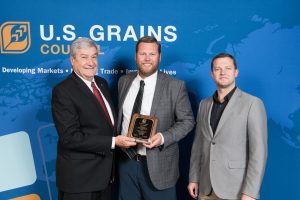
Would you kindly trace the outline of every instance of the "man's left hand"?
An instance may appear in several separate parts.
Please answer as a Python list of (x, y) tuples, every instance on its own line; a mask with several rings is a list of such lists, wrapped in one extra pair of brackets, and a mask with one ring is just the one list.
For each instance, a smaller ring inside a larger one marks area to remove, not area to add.
[(242, 194), (241, 200), (256, 200), (256, 199), (246, 195), (247, 194)]
[(160, 146), (162, 142), (162, 138), (160, 134), (156, 134), (154, 135), (150, 138), (149, 137), (148, 143), (144, 143), (144, 146), (147, 148), (151, 148), (149, 149)]

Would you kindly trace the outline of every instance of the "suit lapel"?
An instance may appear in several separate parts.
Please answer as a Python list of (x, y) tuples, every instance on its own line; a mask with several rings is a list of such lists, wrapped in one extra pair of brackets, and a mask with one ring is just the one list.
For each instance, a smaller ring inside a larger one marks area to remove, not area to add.
[[(103, 116), (105, 116), (105, 114), (101, 106), (92, 92), (86, 84), (73, 72), (73, 77), (77, 84), (79, 88), (89, 101), (91, 101), (91, 103), (95, 105), (95, 106), (98, 110), (98, 111), (102, 113)], [(106, 117), (104, 118), (107, 120), (109, 120)], [(99, 84), (96, 83), (99, 88)], [(102, 93), (102, 90), (101, 91)]]
[(99, 79), (96, 79), (95, 77), (95, 81), (102, 94), (103, 94), (105, 98), (109, 104), (110, 108), (111, 108), (115, 123), (116, 123), (116, 116), (114, 106), (110, 96), (109, 88), (105, 86), (103, 82)]
[(138, 74), (131, 74), (133, 75), (128, 77), (130, 78), (126, 79), (125, 79), (123, 87), (122, 85), (121, 93), (119, 99), (120, 100), (119, 107), (120, 105), (119, 110), (122, 110), (123, 104), (127, 95), (131, 85), (133, 81), (137, 75)]
[(216, 137), (219, 132), (219, 130), (221, 130), (223, 125), (225, 124), (227, 119), (231, 118), (232, 113), (236, 108), (236, 102), (237, 102), (241, 92), (239, 91), (238, 87), (232, 96), (226, 107), (223, 112), (223, 113), (221, 117), (215, 133), (215, 135)]
[(134, 74), (128, 74), (128, 76), (125, 76), (123, 83), (119, 86), (120, 88), (118, 89), (119, 93), (119, 99), (118, 97), (119, 102), (118, 105), (118, 109), (117, 132), (119, 134), (121, 134), (122, 125), (123, 117), (123, 106), (124, 102), (129, 90), (132, 83), (134, 79), (137, 75), (137, 73), (132, 73)]
[(207, 116), (209, 117), (206, 119), (207, 121), (209, 133), (211, 138), (215, 137), (214, 136), (210, 123), (211, 113), (213, 105), (213, 99), (212, 96), (209, 100), (208, 105), (208, 109), (207, 107), (208, 112)]
[(159, 102), (161, 98), (162, 93), (164, 89), (165, 83), (164, 85), (165, 80), (163, 75), (159, 72), (158, 71), (157, 81), (156, 83), (154, 95), (151, 109), (150, 114), (152, 116), (154, 116), (157, 108), (159, 104)]
[[(82, 92), (87, 98), (88, 99), (92, 101), (92, 103), (96, 104), (96, 105), (100, 103), (97, 102), (97, 100), (90, 89), (88, 87), (73, 71), (73, 77), (79, 88)], [(99, 107), (100, 109), (100, 106), (98, 105)]]

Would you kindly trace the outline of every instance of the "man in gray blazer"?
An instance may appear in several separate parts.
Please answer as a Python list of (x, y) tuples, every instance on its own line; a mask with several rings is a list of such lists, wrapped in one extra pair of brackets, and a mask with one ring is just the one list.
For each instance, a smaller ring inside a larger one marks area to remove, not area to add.
[(265, 109), (262, 101), (258, 98), (244, 92), (237, 88), (235, 82), (238, 72), (235, 59), (232, 55), (221, 53), (213, 58), (211, 64), (211, 75), (217, 86), (217, 90), (214, 95), (202, 101), (199, 106), (196, 131), (191, 154), (188, 191), (193, 198), (197, 198), (199, 191), (199, 199), (204, 200), (237, 199), (240, 200), (252, 200), (259, 199), (260, 188), (264, 174), (267, 157), (267, 122)]
[(158, 118), (157, 133), (150, 138), (147, 143), (137, 145), (137, 148), (130, 152), (124, 150), (120, 152), (119, 171), (120, 184), (119, 191), (119, 199), (126, 200), (161, 200), (176, 199), (176, 191), (175, 187), (179, 174), (179, 153), (178, 142), (190, 132), (194, 125), (194, 119), (187, 91), (184, 82), (157, 71), (161, 58), (161, 44), (153, 37), (146, 36), (141, 38), (136, 45), (136, 51), (135, 58), (138, 70), (137, 72), (130, 73), (120, 78), (118, 85), (119, 100), (118, 133), (123, 135), (127, 134), (136, 98), (139, 94), (142, 87), (143, 89), (142, 101), (140, 114), (153, 116)]

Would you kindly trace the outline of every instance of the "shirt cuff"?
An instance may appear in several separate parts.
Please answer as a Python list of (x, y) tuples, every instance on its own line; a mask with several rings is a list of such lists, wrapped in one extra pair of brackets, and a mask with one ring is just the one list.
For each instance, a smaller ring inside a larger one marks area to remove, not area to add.
[(112, 140), (111, 149), (115, 149), (115, 137), (112, 137)]
[(160, 145), (163, 145), (164, 143), (164, 138), (162, 133), (158, 132), (158, 135), (159, 133), (162, 139), (162, 141)]

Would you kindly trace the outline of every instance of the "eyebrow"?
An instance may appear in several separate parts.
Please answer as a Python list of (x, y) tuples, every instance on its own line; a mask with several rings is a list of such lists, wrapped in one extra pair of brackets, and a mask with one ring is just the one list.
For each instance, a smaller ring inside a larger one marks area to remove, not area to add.
[[(82, 53), (80, 54), (78, 55), (80, 56), (88, 56), (90, 55)], [(98, 55), (98, 53), (95, 53), (90, 56), (92, 56), (96, 55), (97, 57)]]

